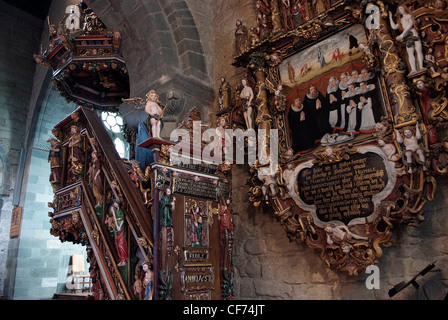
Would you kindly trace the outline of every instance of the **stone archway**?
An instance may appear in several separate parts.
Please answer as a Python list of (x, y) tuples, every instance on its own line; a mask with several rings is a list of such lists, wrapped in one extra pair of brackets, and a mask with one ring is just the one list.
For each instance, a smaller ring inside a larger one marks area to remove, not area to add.
[[(130, 96), (143, 98), (149, 90), (154, 89), (158, 92), (163, 103), (170, 103), (166, 116), (163, 135), (169, 137), (169, 133), (187, 114), (190, 108), (196, 106), (201, 110), (202, 116), (206, 122), (209, 118), (209, 110), (214, 98), (214, 91), (211, 87), (211, 80), (202, 43), (208, 39), (202, 39), (194, 18), (187, 1), (166, 1), (154, 0), (144, 1), (132, 0), (126, 1), (108, 0), (93, 0), (88, 2), (89, 6), (93, 9), (109, 29), (118, 29), (122, 34), (122, 40), (121, 51), (128, 68), (130, 80)], [(128, 108), (119, 110), (125, 115), (125, 120), (130, 128), (136, 128), (144, 115), (140, 112)], [(174, 99), (178, 101), (167, 101)]]

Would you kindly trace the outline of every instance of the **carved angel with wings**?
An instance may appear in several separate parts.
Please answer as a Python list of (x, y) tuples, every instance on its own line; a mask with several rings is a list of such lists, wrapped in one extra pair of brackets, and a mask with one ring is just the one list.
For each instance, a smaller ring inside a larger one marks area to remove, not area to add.
[(139, 97), (127, 99), (122, 99), (123, 102), (131, 102), (134, 108), (140, 110), (144, 110), (148, 115), (145, 123), (153, 138), (160, 138), (160, 134), (163, 127), (163, 124), (161, 120), (166, 109), (167, 105), (164, 106), (159, 100), (159, 96), (157, 92), (153, 89), (146, 94), (146, 101)]

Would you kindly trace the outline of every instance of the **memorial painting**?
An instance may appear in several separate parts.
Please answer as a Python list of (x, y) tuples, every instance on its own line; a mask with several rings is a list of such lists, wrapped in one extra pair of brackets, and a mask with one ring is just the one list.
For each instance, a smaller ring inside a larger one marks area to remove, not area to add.
[(285, 59), (280, 66), (280, 75), (283, 88), (286, 97), (287, 113), (291, 145), (294, 153), (304, 153), (320, 146), (335, 145), (352, 140), (359, 141), (369, 137), (375, 130), (375, 124), (381, 122), (383, 116), (387, 114), (383, 101), (380, 84), (376, 73), (368, 70), (363, 58), (367, 40), (363, 25), (356, 24), (333, 35)]
[(196, 200), (196, 199), (187, 198), (185, 204), (186, 208), (184, 225), (185, 227), (184, 233), (185, 237), (185, 245), (193, 247), (208, 247), (208, 237), (207, 206), (205, 201)]

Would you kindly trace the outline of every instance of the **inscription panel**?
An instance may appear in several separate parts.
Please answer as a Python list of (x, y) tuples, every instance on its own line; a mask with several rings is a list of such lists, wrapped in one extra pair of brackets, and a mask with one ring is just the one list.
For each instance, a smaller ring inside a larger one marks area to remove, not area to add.
[(380, 202), (389, 195), (396, 181), (396, 176), (393, 166), (378, 147), (360, 147), (360, 152), (350, 156), (350, 159), (328, 164), (314, 164), (310, 161), (297, 167), (295, 173), (294, 186), (289, 185), (290, 193), (293, 189), (292, 198), (304, 209), (309, 210), (316, 220), (316, 224), (322, 226), (329, 222), (338, 222), (346, 225), (363, 221), (374, 214)]
[(182, 292), (189, 294), (194, 293), (200, 291), (209, 291), (214, 290), (214, 284), (213, 267), (187, 267), (183, 268), (181, 277), (182, 283)]
[(173, 193), (176, 193), (189, 196), (212, 200), (217, 200), (217, 186), (211, 180), (207, 179), (196, 179), (189, 177), (178, 176), (174, 178), (173, 187)]

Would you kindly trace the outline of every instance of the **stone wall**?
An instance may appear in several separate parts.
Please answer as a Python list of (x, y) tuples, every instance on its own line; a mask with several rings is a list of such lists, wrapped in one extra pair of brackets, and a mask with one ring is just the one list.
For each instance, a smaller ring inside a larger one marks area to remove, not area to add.
[(42, 28), (42, 21), (31, 16), (0, 0), (0, 19), (5, 22), (0, 29), (0, 37), (2, 41), (0, 55), (0, 151), (1, 166), (0, 177), (1, 182), (0, 189), (0, 295), (6, 295), (7, 277), (7, 257), (9, 252), (11, 215), (13, 207), (12, 203), (20, 158), (21, 149), (25, 147), (24, 142), (26, 138), (26, 122), (35, 66), (32, 54), (38, 50)]
[(74, 245), (70, 243), (63, 243), (57, 238), (50, 234), (51, 224), (47, 213), (53, 209), (48, 208), (48, 202), (53, 202), (53, 191), (49, 182), (50, 168), (48, 161), (49, 145), (47, 141), (51, 136), (51, 131), (56, 124), (78, 107), (72, 103), (67, 103), (51, 83), (47, 83), (42, 89), (42, 101), (36, 109), (35, 125), (30, 133), (32, 145), (29, 149), (28, 165), (25, 171), (25, 179), (26, 186), (24, 191), (23, 208), (23, 215), (20, 239), (18, 250), (14, 291), (14, 299), (18, 300), (27, 299), (51, 299), (54, 293), (67, 291), (65, 283), (69, 274), (68, 270), (71, 254), (85, 254), (86, 248), (80, 245)]
[[(7, 29), (0, 31), (9, 34), (1, 39), (7, 39), (11, 42), (7, 47), (15, 50), (20, 54), (2, 62), (3, 66), (11, 66), (12, 71), (0, 78), (8, 80), (8, 94), (14, 94), (15, 99), (9, 97), (7, 103), (1, 104), (6, 110), (3, 115), (10, 115), (11, 119), (3, 129), (9, 128), (11, 137), (5, 139), (12, 145), (11, 149), (20, 155), (21, 147), (26, 151), (26, 162), (19, 203), (23, 208), (20, 237), (11, 239), (4, 238), (6, 248), (5, 259), (1, 259), (0, 275), (2, 294), (11, 299), (50, 299), (55, 292), (64, 292), (71, 254), (85, 253), (85, 247), (62, 243), (49, 233), (50, 227), (47, 202), (52, 201), (53, 193), (49, 180), (50, 168), (48, 162), (49, 142), (52, 128), (77, 107), (73, 104), (68, 104), (51, 84), (51, 77), (49, 69), (37, 64), (33, 58), (33, 54), (39, 52), (41, 47), (45, 50), (48, 46), (48, 22), (35, 18), (9, 5), (2, 13), (11, 15)], [(50, 22), (57, 23), (62, 19), (67, 5), (79, 3), (75, 0), (54, 2), (50, 10)], [(12, 205), (10, 201), (3, 204), (0, 229), (9, 232), (9, 228)], [(12, 182), (14, 182), (19, 159), (17, 155), (11, 164)], [(10, 189), (15, 189), (14, 184)], [(14, 126), (11, 130), (10, 125)]]
[[(171, 131), (187, 116), (190, 109), (196, 106), (201, 110), (204, 122), (208, 122), (209, 112), (214, 96), (214, 92), (211, 87), (212, 71), (212, 64), (210, 58), (211, 47), (208, 41), (211, 33), (209, 17), (209, 6), (202, 1), (192, 0), (188, 1), (182, 0), (143, 0), (91, 0), (87, 2), (109, 29), (118, 29), (122, 34), (122, 43), (121, 50), (129, 71), (130, 81), (131, 97), (143, 97), (153, 88), (159, 93), (161, 102), (165, 104), (168, 102), (167, 96), (173, 92), (180, 104), (165, 115), (164, 127), (161, 133), (162, 137), (169, 138)], [(130, 127), (136, 129), (139, 122), (146, 116), (124, 106), (119, 110), (126, 115), (126, 120)]]

